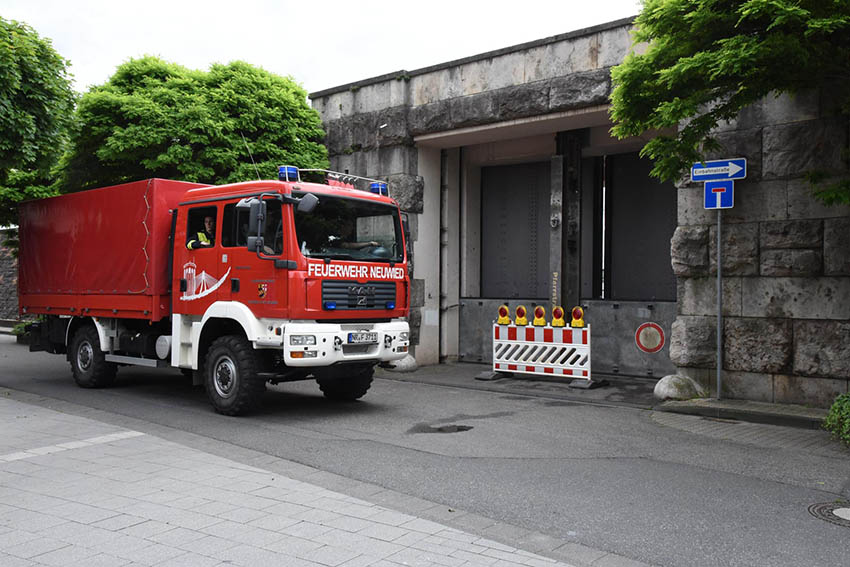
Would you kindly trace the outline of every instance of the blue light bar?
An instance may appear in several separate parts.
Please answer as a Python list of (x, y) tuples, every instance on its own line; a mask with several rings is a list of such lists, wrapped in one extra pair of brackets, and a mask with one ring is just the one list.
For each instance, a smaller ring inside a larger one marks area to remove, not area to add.
[(325, 301), (324, 304), (324, 308), (327, 310), (335, 310), (337, 306), (336, 302), (334, 301)]
[(370, 191), (373, 193), (388, 196), (388, 187), (387, 183), (379, 182), (374, 182), (370, 184)]
[(298, 168), (294, 166), (290, 166), (279, 166), (279, 181), (298, 181)]
[(391, 309), (389, 310), (395, 309), (396, 305), (395, 302), (391, 301), (387, 301), (389, 302), (386, 302), (386, 309)]

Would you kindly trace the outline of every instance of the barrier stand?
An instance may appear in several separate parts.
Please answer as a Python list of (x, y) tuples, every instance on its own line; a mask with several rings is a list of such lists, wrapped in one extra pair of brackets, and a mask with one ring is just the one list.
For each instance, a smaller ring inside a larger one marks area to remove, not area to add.
[(493, 324), (493, 372), (478, 374), (477, 380), (492, 380), (517, 373), (555, 377), (574, 377), (568, 387), (586, 389), (607, 385), (605, 380), (593, 380), (591, 376), (591, 362), (590, 327), (584, 325), (583, 311), (579, 306), (573, 309), (571, 327), (564, 326), (563, 309), (556, 307), (553, 311), (554, 318), (551, 324), (545, 322), (545, 310), (539, 306), (535, 308), (532, 326), (528, 325), (525, 307), (516, 307), (517, 319), (512, 322), (507, 317), (507, 306), (500, 306), (499, 320)]

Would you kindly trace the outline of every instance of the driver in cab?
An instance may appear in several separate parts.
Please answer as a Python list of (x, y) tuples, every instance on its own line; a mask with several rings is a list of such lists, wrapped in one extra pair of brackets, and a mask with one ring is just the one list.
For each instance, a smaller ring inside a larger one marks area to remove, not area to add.
[(197, 232), (194, 237), (189, 240), (187, 244), (188, 249), (192, 250), (211, 247), (214, 245), (215, 235), (215, 218), (210, 215), (204, 216), (204, 230)]

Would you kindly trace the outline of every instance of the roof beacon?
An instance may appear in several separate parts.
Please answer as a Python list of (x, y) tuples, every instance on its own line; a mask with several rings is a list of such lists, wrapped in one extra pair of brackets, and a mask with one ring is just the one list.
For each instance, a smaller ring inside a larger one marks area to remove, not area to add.
[(279, 174), (278, 176), (280, 181), (288, 181), (292, 182), (295, 181), (299, 181), (299, 171), (297, 167), (288, 165), (279, 166)]

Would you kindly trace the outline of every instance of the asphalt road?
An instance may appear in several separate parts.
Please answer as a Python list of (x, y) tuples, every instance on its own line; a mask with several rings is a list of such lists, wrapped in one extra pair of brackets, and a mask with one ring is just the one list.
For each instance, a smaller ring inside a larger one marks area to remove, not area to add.
[(118, 425), (129, 418), (150, 424), (156, 435), (168, 437), (170, 431), (192, 433), (220, 446), (222, 453), (234, 444), (515, 525), (648, 563), (669, 566), (768, 565), (846, 565), (850, 554), (850, 529), (815, 519), (806, 509), (812, 504), (850, 498), (850, 454), (836, 451), (782, 449), (720, 440), (659, 425), (646, 410), (588, 405), (556, 400), (378, 379), (365, 399), (355, 403), (333, 403), (324, 399), (313, 381), (269, 388), (262, 411), (247, 418), (229, 418), (213, 413), (201, 388), (194, 388), (176, 371), (121, 368), (116, 386), (105, 390), (77, 389), (63, 356), (33, 353), (3, 335), (0, 339), (0, 386), (57, 400), (100, 410)]

